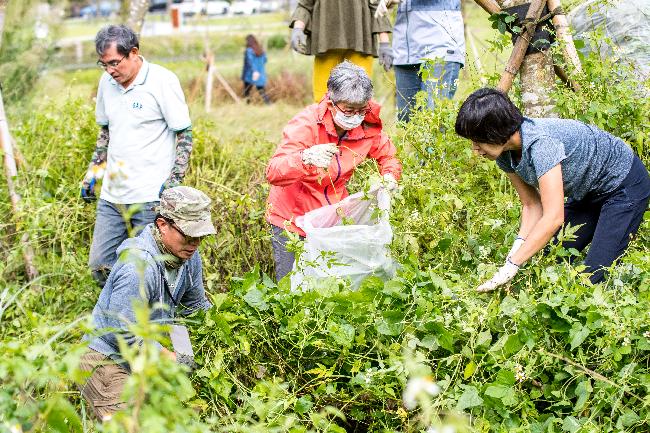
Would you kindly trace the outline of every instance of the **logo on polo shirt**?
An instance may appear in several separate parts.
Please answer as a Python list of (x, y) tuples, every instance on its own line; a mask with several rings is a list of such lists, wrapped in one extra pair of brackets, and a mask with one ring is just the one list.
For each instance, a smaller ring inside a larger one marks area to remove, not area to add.
[(143, 105), (139, 102), (133, 102), (132, 107), (132, 108), (137, 109), (142, 109), (143, 107)]

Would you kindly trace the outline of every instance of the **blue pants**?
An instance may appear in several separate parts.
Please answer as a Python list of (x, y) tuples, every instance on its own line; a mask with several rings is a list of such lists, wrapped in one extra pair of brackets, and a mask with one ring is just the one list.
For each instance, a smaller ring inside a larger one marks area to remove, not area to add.
[(116, 251), (120, 244), (129, 237), (129, 230), (135, 229), (137, 234), (141, 228), (153, 222), (156, 214), (154, 207), (158, 205), (158, 201), (138, 204), (139, 210), (129, 216), (129, 207), (137, 205), (124, 205), (114, 204), (99, 198), (97, 205), (96, 216), (96, 222), (94, 227), (93, 238), (89, 256), (89, 264), (93, 277), (102, 288), (112, 267), (117, 260)]
[(428, 93), (427, 105), (429, 109), (433, 109), (435, 105), (435, 100), (441, 98), (452, 99), (457, 89), (457, 81), (462, 64), (455, 62), (443, 62), (434, 64), (428, 63), (423, 66), (428, 76), (425, 81), (420, 73), (421, 64), (395, 65), (394, 67), (397, 91), (396, 98), (398, 114), (398, 120), (408, 122), (410, 118), (410, 111), (414, 108), (416, 101), (415, 95), (420, 91), (424, 91)]
[(637, 232), (647, 208), (650, 195), (650, 178), (647, 170), (639, 158), (635, 156), (630, 172), (618, 188), (609, 193), (596, 197), (586, 197), (579, 201), (570, 199), (565, 203), (565, 224), (569, 223), (573, 226), (585, 224), (577, 230), (575, 240), (562, 242), (565, 248), (574, 248), (580, 252), (591, 242), (591, 246), (584, 261), (588, 272), (592, 272), (591, 281), (595, 283), (602, 281), (605, 276), (605, 268), (611, 266), (614, 261), (623, 254), (629, 243), (631, 237)]

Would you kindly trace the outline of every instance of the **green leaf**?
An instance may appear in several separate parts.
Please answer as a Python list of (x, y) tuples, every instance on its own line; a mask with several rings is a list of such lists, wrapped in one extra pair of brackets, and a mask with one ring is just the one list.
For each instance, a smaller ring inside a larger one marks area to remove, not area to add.
[(263, 311), (268, 309), (268, 304), (264, 301), (262, 292), (255, 288), (251, 288), (246, 294), (243, 299), (246, 303), (252, 307)]
[(512, 388), (507, 386), (501, 385), (494, 385), (487, 387), (484, 394), (494, 398), (501, 399), (507, 396), (511, 391), (512, 393)]
[(638, 414), (631, 409), (630, 408), (626, 408), (623, 413), (619, 419), (623, 426), (628, 427), (629, 427), (639, 422), (640, 418)]
[(569, 336), (571, 344), (571, 350), (572, 350), (581, 345), (590, 333), (590, 328), (583, 326), (579, 323), (574, 323), (569, 333)]
[(571, 416), (570, 416), (566, 418), (565, 418), (562, 425), (562, 429), (567, 432), (574, 433), (580, 429), (580, 425), (578, 421), (575, 417)]
[(473, 386), (466, 386), (465, 390), (459, 399), (456, 409), (460, 411), (473, 407), (481, 405), (483, 403), (483, 399), (479, 395), (477, 389)]
[(470, 361), (466, 366), (464, 370), (464, 379), (467, 379), (473, 375), (477, 368), (477, 366), (475, 362), (474, 361)]
[(583, 410), (584, 406), (588, 399), (593, 389), (592, 388), (590, 380), (586, 379), (578, 384), (575, 389), (575, 393), (578, 398), (574, 407), (574, 412), (579, 412)]
[(295, 412), (302, 415), (310, 411), (313, 406), (313, 403), (310, 396), (308, 394), (307, 396), (303, 396), (296, 400), (296, 402), (294, 406)]
[(382, 319), (379, 319), (376, 324), (378, 332), (383, 335), (397, 336), (401, 333), (403, 326), (402, 322), (403, 318), (403, 313), (399, 311), (389, 311), (382, 314)]

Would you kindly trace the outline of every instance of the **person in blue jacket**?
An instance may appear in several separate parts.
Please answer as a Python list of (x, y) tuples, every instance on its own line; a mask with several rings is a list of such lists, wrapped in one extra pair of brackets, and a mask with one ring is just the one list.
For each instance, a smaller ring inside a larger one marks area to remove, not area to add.
[[(203, 273), (199, 245), (205, 237), (216, 234), (216, 229), (211, 221), (210, 206), (212, 200), (202, 192), (188, 186), (177, 186), (163, 191), (154, 222), (146, 226), (138, 236), (125, 240), (117, 250), (118, 261), (112, 269), (91, 315), (97, 331), (84, 335), (89, 350), (80, 359), (80, 369), (89, 373), (88, 379), (81, 387), (81, 392), (93, 415), (100, 420), (108, 419), (116, 412), (127, 407), (127, 402), (123, 401), (122, 392), (130, 373), (130, 365), (122, 358), (119, 341), (123, 340), (128, 345), (141, 345), (142, 339), (130, 333), (129, 325), (136, 322), (135, 302), (147, 304), (150, 309), (149, 318), (151, 322), (171, 324), (177, 315), (187, 315), (199, 309), (206, 310), (211, 307), (203, 285)], [(161, 354), (183, 364), (191, 366), (193, 361), (185, 351), (191, 344), (188, 340), (178, 339), (171, 330), (170, 337), (174, 346), (174, 352), (155, 342)]]
[[(455, 93), (460, 70), (465, 63), (465, 48), (464, 29), (460, 0), (403, 0), (399, 5), (393, 32), (392, 46), (393, 50), (393, 60), (396, 82), (396, 99), (399, 121), (408, 122), (416, 100), (415, 96), (420, 90), (428, 93), (427, 107), (433, 109), (436, 99), (443, 98), (452, 99)], [(383, 64), (387, 71), (391, 65)]]
[(267, 61), (267, 56), (257, 40), (252, 34), (246, 35), (246, 47), (244, 59), (244, 63), (242, 73), (242, 80), (244, 84), (244, 97), (248, 103), (250, 98), (250, 94), (253, 87), (255, 87), (266, 104), (270, 104), (270, 99), (265, 91), (265, 87), (267, 80), (265, 69), (265, 65)]

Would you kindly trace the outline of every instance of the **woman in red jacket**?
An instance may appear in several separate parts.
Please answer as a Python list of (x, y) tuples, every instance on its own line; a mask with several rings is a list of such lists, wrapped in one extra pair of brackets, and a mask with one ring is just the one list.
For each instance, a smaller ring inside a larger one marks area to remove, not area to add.
[(371, 100), (373, 89), (372, 83), (364, 69), (345, 60), (333, 69), (327, 82), (328, 92), (320, 102), (309, 106), (289, 121), (283, 132), (282, 140), (266, 169), (267, 179), (272, 185), (269, 195), (266, 217), (272, 226), (272, 240), (277, 279), (279, 280), (291, 271), (295, 257), (285, 249), (287, 238), (283, 233), (285, 229), (303, 236), (304, 232), (295, 225), (295, 218), (322, 206), (338, 202), (348, 196), (346, 185), (356, 167), (368, 157), (377, 160), (382, 177), (390, 190), (395, 188), (401, 173), (401, 164), (395, 156), (397, 150), (383, 130), (379, 115), (380, 105)]

